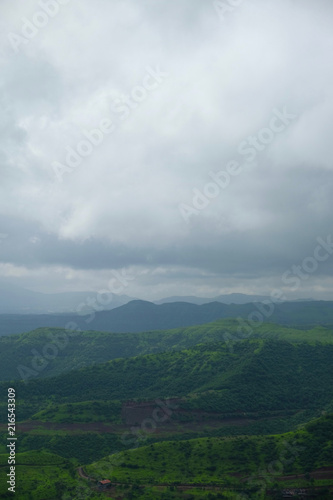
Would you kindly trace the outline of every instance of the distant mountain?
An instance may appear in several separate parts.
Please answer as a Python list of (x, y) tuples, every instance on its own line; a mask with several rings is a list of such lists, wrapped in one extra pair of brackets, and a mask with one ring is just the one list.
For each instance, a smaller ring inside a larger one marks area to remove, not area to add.
[[(259, 302), (263, 302), (267, 300), (271, 300), (269, 296), (261, 295), (251, 295), (239, 293), (231, 293), (229, 294), (221, 295), (214, 297), (210, 298), (206, 298), (194, 296), (174, 296), (163, 298), (153, 302), (156, 304), (160, 304), (176, 302), (186, 302), (194, 304), (201, 305), (213, 302), (218, 302), (226, 304), (245, 304)], [(300, 299), (288, 300), (288, 302), (294, 302), (315, 301), (311, 298)]]
[(87, 316), (74, 314), (32, 315), (0, 315), (0, 335), (28, 332), (41, 327), (53, 327), (68, 328), (69, 323), (83, 331), (91, 330), (124, 333), (159, 330), (198, 325), (224, 318), (249, 318), (252, 322), (250, 327), (242, 326), (240, 321), (240, 330), (255, 329), (257, 324), (262, 320), (287, 325), (333, 325), (333, 302), (325, 301), (295, 302), (286, 302), (274, 305), (257, 303), (239, 304), (226, 304), (215, 302), (199, 305), (183, 302), (177, 302), (158, 305), (147, 301), (135, 300), (109, 311), (95, 312)]
[(161, 304), (175, 302), (186, 302), (195, 304), (200, 305), (206, 304), (212, 302), (220, 302), (226, 304), (243, 304), (257, 302), (261, 302), (265, 300), (269, 300), (269, 296), (259, 295), (250, 295), (239, 293), (233, 293), (229, 294), (221, 295), (211, 298), (206, 298), (194, 296), (173, 296), (154, 301), (155, 304)]
[[(79, 311), (88, 314), (91, 310), (91, 306), (89, 306), (89, 299), (96, 299), (96, 292), (71, 292), (48, 294), (39, 293), (19, 286), (1, 281), (0, 284), (0, 314), (37, 314), (58, 313), (75, 312)], [(134, 299), (125, 295), (110, 294), (110, 303), (104, 308), (109, 310), (120, 306)]]

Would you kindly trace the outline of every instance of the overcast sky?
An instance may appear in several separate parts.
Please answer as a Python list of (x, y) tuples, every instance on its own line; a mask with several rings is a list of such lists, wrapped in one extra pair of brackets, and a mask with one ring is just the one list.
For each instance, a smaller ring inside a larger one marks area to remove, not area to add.
[[(100, 290), (106, 287), (115, 270), (129, 277), (121, 293), (147, 299), (186, 294), (209, 296), (230, 292), (269, 293), (274, 288), (282, 288), (287, 295), (333, 299), (333, 257), (313, 263), (318, 236), (325, 241), (333, 234), (333, 175), (332, 152), (333, 80), (333, 4), (331, 0), (254, 0), (214, 2), (210, 0), (40, 0), (1, 0), (0, 143), (1, 194), (0, 207), (0, 277), (38, 291)], [(304, 264), (306, 269), (297, 288), (281, 278), (294, 267)]]

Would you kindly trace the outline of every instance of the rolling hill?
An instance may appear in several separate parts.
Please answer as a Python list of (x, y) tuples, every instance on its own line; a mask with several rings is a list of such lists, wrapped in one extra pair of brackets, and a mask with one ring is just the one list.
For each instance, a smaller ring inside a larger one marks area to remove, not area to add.
[[(88, 474), (98, 479), (109, 477), (120, 484), (116, 488), (116, 498), (178, 498), (181, 494), (179, 482), (186, 482), (195, 498), (236, 498), (240, 491), (252, 498), (264, 498), (257, 480), (248, 485), (247, 478), (260, 474), (279, 458), (285, 442), (305, 447), (293, 462), (285, 463), (279, 478), (275, 475), (267, 488), (276, 488), (273, 483), (294, 484), (286, 475), (309, 473), (333, 465), (332, 448), (332, 417), (328, 415), (297, 431), (296, 427), (333, 408), (333, 346), (331, 329), (320, 327), (311, 330), (287, 328), (272, 324), (264, 324), (256, 330), (257, 337), (221, 340), (226, 330), (237, 333), (237, 320), (225, 320), (206, 325), (173, 330), (130, 334), (84, 332), (77, 337), (78, 343), (68, 348), (68, 361), (75, 359), (76, 349), (86, 361), (90, 352), (96, 361), (90, 366), (45, 378), (33, 378), (26, 383), (16, 380), (10, 382), (17, 392), (17, 433), (21, 452), (33, 461), (37, 450), (63, 457), (63, 463), (53, 456), (48, 469), (40, 467), (48, 483), (53, 481), (49, 496), (46, 488), (40, 488), (41, 498), (54, 498), (55, 492), (75, 496), (78, 486), (85, 479), (73, 476), (74, 465), (97, 462), (85, 468)], [(36, 341), (41, 346), (50, 332), (40, 330), (29, 334), (1, 339), (10, 343), (14, 339), (22, 350), (36, 348)], [(99, 498), (95, 482), (85, 480), (85, 494), (87, 498)], [(32, 468), (27, 470), (29, 492), (40, 478)], [(156, 484), (164, 485), (161, 490), (139, 491), (140, 483), (155, 489)], [(0, 437), (0, 454), (6, 451), (6, 432)], [(114, 348), (115, 359), (101, 363), (102, 352), (111, 357)], [(5, 422), (6, 404), (0, 403), (1, 421)], [(58, 370), (65, 365), (59, 361), (66, 357), (65, 350), (59, 356)], [(297, 482), (310, 488), (311, 484), (305, 477)], [(0, 390), (5, 392), (9, 386), (8, 381), (0, 383)], [(113, 467), (113, 472), (106, 476), (106, 464)], [(319, 479), (316, 488), (325, 486)], [(22, 462), (21, 469), (31, 466)], [(277, 435), (288, 430), (291, 434)]]
[[(281, 340), (254, 339), (235, 342), (232, 351), (225, 342), (213, 342), (205, 344), (199, 344), (189, 349), (117, 359), (53, 377), (41, 379), (31, 379), (28, 384), (16, 380), (15, 387), (20, 397), (18, 419), (27, 418), (52, 404), (115, 400), (125, 401), (136, 398), (153, 400), (155, 398), (184, 398), (184, 408), (226, 413), (245, 412), (263, 412), (313, 410), (323, 409), (333, 401), (333, 366), (331, 362), (333, 354), (333, 343), (293, 343)], [(6, 388), (9, 382), (1, 382), (0, 387)]]
[[(97, 480), (104, 476), (109, 477), (111, 481), (126, 484), (156, 484), (174, 486), (168, 490), (169, 498), (178, 498), (178, 488), (183, 484), (195, 486), (219, 486), (227, 496), (212, 496), (207, 498), (254, 498), (281, 498), (283, 489), (297, 484), (311, 490), (310, 471), (315, 478), (314, 471), (318, 471), (321, 478), (332, 478), (333, 449), (332, 445), (333, 433), (333, 415), (327, 415), (313, 421), (300, 430), (286, 434), (260, 437), (255, 436), (244, 438), (212, 438), (195, 439), (178, 442), (155, 443), (135, 450), (116, 453), (90, 465), (85, 468), (89, 475)], [(332, 498), (327, 488), (323, 485), (318, 494), (321, 499)], [(295, 481), (295, 475), (303, 474), (301, 480)], [(268, 491), (279, 496), (266, 495)]]
[[(27, 381), (31, 378), (53, 376), (97, 363), (102, 363), (117, 358), (128, 358), (133, 356), (186, 349), (201, 343), (218, 342), (226, 342), (229, 349), (233, 349), (231, 344), (244, 338), (261, 338), (285, 340), (295, 342), (333, 342), (333, 329), (318, 326), (308, 330), (283, 326), (270, 323), (264, 323), (260, 325), (250, 335), (243, 331), (239, 331), (239, 321), (232, 319), (224, 319), (207, 324), (168, 330), (161, 330), (137, 333), (118, 333), (93, 331), (79, 332), (69, 332), (63, 329), (51, 328), (43, 328), (23, 334), (0, 337), (0, 380), (9, 380), (24, 377), (26, 369), (34, 371), (28, 374)], [(49, 354), (53, 358), (48, 360)]]

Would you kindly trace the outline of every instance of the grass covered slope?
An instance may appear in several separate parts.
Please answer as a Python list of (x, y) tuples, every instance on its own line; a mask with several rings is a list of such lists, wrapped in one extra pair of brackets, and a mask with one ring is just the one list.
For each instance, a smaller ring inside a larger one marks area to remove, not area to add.
[[(28, 384), (18, 381), (11, 382), (17, 393), (17, 432), (20, 450), (48, 450), (62, 457), (63, 463), (51, 455), (23, 454), (19, 468), (27, 475), (26, 492), (38, 499), (62, 498), (66, 494), (75, 498), (78, 478), (70, 459), (76, 458), (80, 463), (91, 463), (118, 450), (124, 450), (105, 461), (114, 466), (112, 478), (135, 487), (135, 482), (151, 485), (161, 482), (168, 484), (183, 481), (193, 484), (218, 484), (232, 495), (232, 488), (244, 488), (240, 479), (257, 473), (258, 467), (265, 468), (282, 456), (287, 457), (280, 475), (305, 472), (332, 465), (332, 416), (323, 417), (299, 431), (281, 436), (230, 436), (251, 432), (240, 419), (258, 418), (251, 428), (252, 434), (277, 433), (294, 428), (297, 424), (331, 406), (333, 401), (333, 346), (328, 329), (316, 329), (317, 337), (313, 339), (313, 332), (282, 328), (275, 325), (261, 325), (257, 338), (223, 342), (214, 339), (222, 333), (213, 323), (204, 333), (199, 327), (168, 332), (152, 332), (144, 335), (159, 335), (164, 347), (169, 342), (170, 351), (120, 358), (53, 377), (30, 380)], [(156, 401), (174, 397), (177, 405), (165, 425), (157, 421), (156, 430), (141, 441), (135, 437), (145, 419), (154, 416)], [(126, 414), (134, 400), (149, 400), (148, 413)], [(149, 498), (178, 498), (180, 491), (154, 491)], [(236, 418), (237, 433), (225, 425), (223, 418)], [(107, 476), (99, 461), (95, 467), (96, 479)], [(140, 498), (140, 491), (126, 491), (120, 498)], [(219, 498), (208, 491), (190, 495), (199, 498)], [(297, 457), (293, 455), (283, 442), (296, 443)], [(247, 485), (250, 497), (256, 492), (254, 483)], [(2, 437), (0, 450), (5, 452), (6, 440)], [(202, 334), (207, 342), (195, 344)], [(183, 342), (193, 342), (194, 346), (183, 348)], [(6, 392), (9, 383), (1, 382), (0, 386)], [(146, 340), (146, 350), (155, 346)], [(98, 495), (90, 488), (91, 499)], [(280, 417), (287, 420), (279, 427)], [(307, 451), (297, 449), (305, 444)], [(121, 438), (127, 433), (126, 442)]]
[(7, 463), (8, 455), (0, 455), (0, 498), (14, 498), (20, 500), (52, 500), (62, 498), (62, 496), (68, 488), (73, 487), (77, 484), (75, 467), (71, 462), (57, 455), (42, 451), (31, 451), (29, 452), (16, 454), (16, 462), (15, 466), (16, 480), (16, 485), (15, 494), (8, 491), (7, 478), (9, 467)]
[(167, 397), (188, 397), (196, 407), (228, 412), (241, 411), (255, 411), (323, 408), (333, 400), (333, 387), (331, 382), (333, 378), (333, 344), (292, 343), (276, 340), (255, 339), (236, 342), (231, 346), (221, 342), (198, 345), (190, 349), (115, 360), (51, 378), (31, 380), (26, 386), (23, 382), (15, 382), (19, 405), (17, 418), (21, 420), (30, 417), (38, 411), (44, 410), (49, 404), (58, 404), (94, 401), (126, 400), (135, 398), (148, 399)]
[(269, 323), (264, 323), (252, 328), (234, 319), (225, 319), (202, 325), (171, 330), (136, 333), (114, 333), (90, 331), (84, 332), (70, 332), (63, 329), (51, 328), (42, 328), (32, 332), (4, 337), (0, 337), (0, 380), (41, 378), (59, 375), (63, 373), (97, 363), (101, 363), (118, 358), (127, 358), (140, 355), (193, 348), (197, 344), (223, 341), (229, 343), (249, 337), (254, 337), (285, 340), (293, 342), (333, 342), (333, 329), (318, 326), (314, 328), (307, 330), (286, 327)]
[(122, 405), (120, 401), (84, 401), (86, 402), (74, 403), (69, 403), (56, 405), (52, 405), (36, 413), (33, 417), (34, 420), (58, 423), (90, 423), (94, 422), (117, 423), (121, 423), (121, 413)]
[[(222, 438), (195, 439), (186, 441), (157, 443), (133, 450), (118, 453), (86, 467), (88, 474), (98, 479), (108, 473), (107, 477), (113, 481), (123, 483), (133, 483), (138, 482), (143, 484), (168, 483), (208, 484), (212, 483), (227, 486), (244, 484), (244, 479), (266, 475), (271, 476), (273, 483), (278, 477), (296, 474), (304, 474), (325, 467), (333, 467), (333, 415), (331, 414), (312, 421), (300, 430), (281, 435)], [(244, 491), (248, 487), (245, 482)]]

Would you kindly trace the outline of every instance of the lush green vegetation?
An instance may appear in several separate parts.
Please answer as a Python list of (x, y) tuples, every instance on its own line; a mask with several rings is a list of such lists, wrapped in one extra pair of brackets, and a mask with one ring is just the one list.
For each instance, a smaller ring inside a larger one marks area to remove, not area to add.
[[(84, 463), (91, 462), (115, 451), (126, 449), (126, 447), (121, 440), (121, 436), (111, 433), (95, 432), (82, 431), (72, 432), (67, 430), (59, 431), (44, 429), (40, 429), (36, 431), (20, 433), (17, 434), (20, 450), (28, 453), (32, 450), (43, 450), (57, 454), (67, 459), (75, 459), (79, 463)], [(5, 436), (1, 436), (1, 452), (5, 453), (7, 441)]]
[[(315, 486), (331, 484), (331, 481), (310, 481), (310, 476), (296, 482), (284, 481), (280, 482), (279, 477), (294, 474), (305, 474), (321, 467), (333, 466), (333, 415), (329, 414), (313, 421), (296, 431), (281, 435), (216, 438), (206, 438), (157, 443), (110, 455), (95, 463), (85, 466), (84, 471), (97, 480), (108, 478), (125, 486), (118, 486), (116, 498), (147, 499), (159, 498), (163, 500), (177, 498), (200, 498), (215, 499), (221, 498), (240, 499), (239, 495), (248, 495), (252, 499), (274, 498), (266, 492), (280, 491), (283, 486)], [(15, 498), (45, 500), (83, 498), (98, 499), (104, 496), (95, 489), (95, 483), (80, 479), (75, 469), (76, 464), (59, 456), (44, 451), (16, 454), (17, 492)], [(7, 455), (0, 455), (1, 498), (10, 498), (6, 485), (6, 465)], [(194, 485), (184, 494), (178, 486), (185, 483)], [(206, 486), (219, 486), (219, 491), (199, 489), (199, 485)], [(153, 485), (164, 484), (170, 486), (158, 487)], [(74, 448), (77, 443), (71, 442), (70, 446)], [(323, 493), (320, 498), (330, 498)], [(142, 490), (140, 484), (146, 485)]]
[(8, 455), (0, 455), (0, 498), (16, 498), (20, 500), (36, 500), (59, 499), (70, 487), (74, 488), (77, 484), (76, 472), (72, 462), (54, 454), (41, 451), (32, 451), (28, 453), (20, 453), (16, 454), (15, 474), (16, 476), (16, 486), (15, 495), (8, 491), (7, 476), (9, 471), (9, 467), (7, 463)]
[[(32, 332), (4, 337), (0, 337), (0, 379), (6, 380), (22, 378), (26, 375), (27, 380), (38, 377), (53, 376), (90, 365), (102, 363), (117, 358), (126, 358), (140, 355), (192, 348), (197, 344), (225, 341), (231, 348), (232, 342), (246, 338), (254, 337), (285, 340), (293, 342), (333, 342), (333, 329), (319, 326), (306, 330), (287, 327), (269, 323), (264, 323), (251, 330), (244, 326), (240, 329), (240, 324), (237, 320), (225, 319), (208, 324), (165, 331), (158, 331), (139, 333), (114, 333), (90, 331), (82, 332), (76, 332), (73, 336), (67, 330), (56, 328), (42, 328)], [(49, 353), (53, 359), (45, 359), (45, 352), (47, 357)]]
[[(26, 498), (48, 499), (97, 498), (102, 498), (92, 485), (79, 478), (75, 468), (79, 464), (97, 462), (86, 469), (98, 479), (105, 477), (111, 464), (113, 468), (111, 477), (127, 484), (117, 487), (117, 495), (123, 498), (214, 498), (236, 498), (239, 487), (251, 498), (262, 498), (258, 484), (240, 485), (237, 473), (247, 477), (280, 457), (285, 441), (305, 447), (292, 462), (283, 463), (283, 473), (308, 472), (316, 468), (333, 464), (332, 449), (332, 416), (322, 417), (294, 433), (298, 426), (321, 414), (322, 410), (333, 410), (333, 337), (331, 327), (289, 328), (271, 324), (261, 324), (249, 335), (239, 329), (238, 320), (219, 320), (208, 325), (139, 334), (117, 334), (98, 332), (82, 332), (72, 337), (66, 346), (41, 372), (26, 383), (16, 380), (9, 383), (17, 392), (17, 433), (20, 450), (17, 472), (28, 477), (25, 486)], [(31, 333), (1, 339), (4, 356), (17, 351), (22, 358), (35, 349), (39, 352), (52, 336), (64, 333), (56, 329), (41, 329)], [(171, 398), (166, 421), (161, 418), (160, 402)], [(194, 484), (219, 484), (224, 491), (202, 490)], [(143, 423), (159, 414), (150, 432), (143, 432)], [(182, 492), (173, 484), (182, 481), (192, 484), (191, 490)], [(6, 454), (6, 436), (4, 432), (0, 438), (0, 451)], [(0, 407), (2, 422), (6, 421), (6, 405), (3, 401)], [(0, 457), (0, 473), (5, 472), (5, 455)], [(0, 390), (6, 394), (9, 382), (0, 382)], [(74, 369), (77, 364), (90, 366)], [(167, 483), (157, 489), (156, 483)]]
[(69, 403), (57, 405), (51, 405), (45, 409), (38, 412), (32, 417), (35, 420), (47, 422), (62, 423), (87, 423), (94, 422), (117, 423), (121, 423), (120, 415), (122, 406), (120, 401), (86, 401), (81, 403)]
[(279, 477), (309, 472), (322, 467), (333, 466), (333, 415), (326, 415), (310, 423), (300, 430), (281, 435), (241, 437), (233, 438), (207, 438), (176, 442), (158, 443), (136, 449), (118, 453), (105, 458), (101, 461), (87, 466), (86, 471), (94, 478), (107, 477), (113, 482), (144, 484), (214, 484), (229, 487), (241, 488), (246, 492), (252, 492), (253, 498), (258, 498), (255, 493), (272, 487)]
[[(290, 343), (283, 341), (255, 339), (234, 343), (232, 349), (224, 343), (200, 344), (191, 349), (169, 352), (126, 359), (121, 359), (75, 371), (53, 378), (32, 380), (26, 385), (22, 382), (14, 382), (19, 398), (18, 419), (24, 419), (47, 407), (51, 403), (58, 404), (100, 400), (124, 400), (134, 398), (188, 397), (194, 406), (207, 410), (230, 412), (296, 410), (322, 408), (333, 400), (333, 388), (331, 382), (333, 374), (333, 344)], [(7, 384), (1, 383), (4, 391)]]

